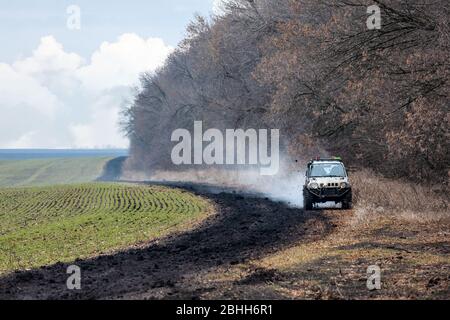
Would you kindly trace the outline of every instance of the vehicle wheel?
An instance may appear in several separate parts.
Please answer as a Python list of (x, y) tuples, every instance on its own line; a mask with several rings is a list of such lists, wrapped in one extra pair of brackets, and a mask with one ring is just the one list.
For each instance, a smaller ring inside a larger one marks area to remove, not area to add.
[(344, 201), (343, 203), (342, 201), (342, 209), (347, 210), (353, 209), (352, 208), (352, 202), (348, 202)]
[(304, 201), (303, 199), (304, 209), (307, 210), (313, 210), (313, 200), (311, 196), (308, 192), (305, 192), (304, 195)]
[(350, 191), (345, 197), (342, 202), (342, 209), (347, 210), (353, 209), (351, 208), (353, 207), (352, 200), (352, 194)]

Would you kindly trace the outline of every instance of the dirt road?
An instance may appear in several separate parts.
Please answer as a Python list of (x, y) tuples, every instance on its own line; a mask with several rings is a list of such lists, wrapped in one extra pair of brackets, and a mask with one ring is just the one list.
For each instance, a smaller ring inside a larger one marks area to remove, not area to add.
[[(274, 201), (260, 194), (247, 194), (239, 190), (209, 185), (182, 183), (160, 183), (167, 186), (184, 189), (211, 200), (215, 204), (216, 213), (194, 229), (112, 254), (74, 262), (82, 271), (82, 291), (67, 290), (67, 264), (59, 264), (38, 269), (19, 272), (0, 278), (0, 299), (387, 299), (450, 299), (450, 222), (447, 218), (430, 220), (403, 219), (394, 213), (390, 215), (372, 211), (366, 216), (370, 219), (357, 224), (351, 222), (361, 208), (351, 211), (332, 210), (310, 211), (289, 207), (286, 203)], [(381, 291), (369, 291), (366, 286), (368, 266), (376, 264), (382, 268), (383, 282)], [(113, 180), (120, 176), (123, 157), (111, 161), (106, 167), (101, 180)]]
[[(207, 275), (221, 269), (235, 266), (287, 248), (292, 244), (307, 243), (320, 239), (332, 231), (332, 226), (321, 211), (306, 213), (300, 209), (288, 207), (284, 204), (256, 195), (238, 195), (229, 190), (198, 185), (184, 185), (179, 187), (187, 189), (211, 200), (216, 204), (217, 213), (196, 229), (185, 233), (173, 235), (167, 238), (111, 255), (102, 256), (88, 260), (82, 260), (74, 262), (82, 269), (82, 291), (69, 291), (66, 287), (67, 265), (59, 264), (31, 271), (17, 272), (0, 280), (0, 299), (118, 299), (122, 298), (143, 299), (201, 299), (216, 291), (224, 298), (233, 298), (228, 296), (225, 289), (226, 283), (216, 282), (212, 285)], [(261, 271), (255, 270), (256, 275)]]

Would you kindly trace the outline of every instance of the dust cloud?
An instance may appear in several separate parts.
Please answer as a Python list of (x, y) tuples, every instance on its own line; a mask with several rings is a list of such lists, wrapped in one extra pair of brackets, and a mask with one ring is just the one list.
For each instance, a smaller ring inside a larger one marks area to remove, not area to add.
[(241, 193), (270, 198), (271, 200), (283, 202), (290, 206), (294, 207), (301, 208), (303, 204), (302, 188), (304, 183), (304, 175), (303, 168), (297, 162), (284, 160), (280, 163), (280, 169), (277, 175), (271, 176), (261, 176), (259, 168), (245, 169), (235, 169), (215, 167), (206, 168), (202, 167), (198, 169), (192, 168), (181, 171), (156, 171), (151, 174), (142, 172), (127, 170), (122, 175), (122, 180), (133, 181), (140, 181), (173, 184), (192, 184), (194, 188), (201, 185), (202, 188), (208, 188), (211, 193), (230, 192)]

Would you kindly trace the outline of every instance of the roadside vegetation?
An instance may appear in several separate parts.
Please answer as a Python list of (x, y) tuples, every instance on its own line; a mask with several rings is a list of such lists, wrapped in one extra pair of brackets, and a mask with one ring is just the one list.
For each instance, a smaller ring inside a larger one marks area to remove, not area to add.
[[(437, 190), (433, 191), (416, 184), (383, 178), (367, 171), (351, 173), (357, 191), (355, 208), (351, 211), (326, 210), (322, 213), (333, 230), (321, 239), (305, 243), (301, 241), (275, 253), (237, 265), (218, 268), (204, 277), (203, 281), (211, 286), (220, 286), (221, 290), (205, 294), (204, 298), (263, 299), (448, 299), (450, 294), (450, 215), (448, 198)], [(367, 268), (374, 265), (381, 268), (381, 290), (370, 291), (367, 287)], [(307, 216), (315, 213), (307, 212)]]
[(397, 217), (403, 220), (413, 222), (450, 221), (450, 197), (444, 186), (437, 184), (431, 186), (397, 179), (389, 179), (368, 170), (358, 171), (350, 174), (354, 186), (355, 194), (355, 201), (354, 220), (358, 223), (370, 223), (378, 219), (388, 217)]
[(23, 270), (45, 266), (61, 262), (67, 262), (96, 256), (127, 248), (141, 242), (148, 242), (173, 232), (190, 228), (210, 214), (213, 210), (208, 201), (181, 190), (139, 185), (94, 183), (90, 184), (28, 188), (0, 188), (0, 274), (18, 270)]
[[(335, 211), (329, 211), (325, 213), (336, 226), (334, 232), (322, 240), (306, 245), (298, 245), (251, 263), (252, 269), (242, 276), (256, 278), (258, 285), (254, 289), (292, 299), (448, 299), (450, 284), (450, 244), (448, 240), (450, 233), (450, 217), (444, 217), (431, 221), (406, 219), (402, 217), (381, 215), (375, 211), (367, 212), (375, 217), (368, 223), (354, 223), (352, 217), (339, 214)], [(367, 268), (374, 265), (381, 268), (381, 290), (369, 291), (366, 285), (368, 277)]]
[[(193, 120), (202, 120), (205, 127), (221, 129), (234, 128), (280, 128), (282, 150), (293, 159), (306, 160), (318, 155), (341, 155), (348, 165), (369, 169), (388, 177), (448, 185), (450, 162), (449, 111), (448, 107), (449, 95), (450, 9), (448, 0), (233, 0), (224, 2), (222, 14), (209, 18), (199, 17), (188, 26), (186, 37), (159, 71), (142, 77), (142, 87), (133, 104), (125, 112), (124, 126), (131, 140), (129, 168), (148, 172), (162, 167), (174, 169), (170, 160), (170, 135), (177, 127), (192, 130)], [(375, 4), (381, 9), (381, 30), (372, 30), (367, 27), (367, 8)]]
[[(177, 127), (191, 130), (194, 120), (202, 120), (204, 126), (221, 130), (229, 128), (280, 128), (281, 154), (294, 164), (289, 170), (296, 173), (308, 159), (318, 156), (339, 155), (352, 170), (351, 177), (355, 194), (355, 208), (351, 211), (328, 210), (302, 213), (309, 217), (325, 218), (332, 229), (330, 233), (316, 232), (323, 237), (305, 243), (301, 241), (261, 259), (230, 266), (221, 266), (205, 275), (196, 286), (219, 288), (204, 293), (201, 298), (294, 298), (326, 299), (331, 298), (449, 298), (450, 172), (450, 126), (449, 99), (450, 5), (446, 0), (233, 0), (224, 2), (222, 14), (210, 18), (198, 17), (188, 27), (186, 37), (159, 71), (142, 77), (142, 88), (129, 108), (124, 111), (124, 127), (131, 141), (130, 156), (125, 168), (151, 175), (160, 170), (177, 171), (170, 161), (170, 135)], [(366, 290), (367, 268), (372, 264), (382, 268), (383, 290), (374, 292)], [(381, 14), (381, 29), (367, 28), (368, 6), (377, 5)]]

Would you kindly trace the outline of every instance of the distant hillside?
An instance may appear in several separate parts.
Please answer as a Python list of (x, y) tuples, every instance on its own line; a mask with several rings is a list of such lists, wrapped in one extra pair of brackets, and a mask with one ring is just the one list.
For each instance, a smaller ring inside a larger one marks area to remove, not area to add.
[(128, 154), (128, 150), (124, 149), (0, 149), (0, 160), (20, 160), (39, 159), (62, 158), (88, 158), (111, 157), (116, 157), (125, 156)]
[(60, 159), (44, 159), (22, 160), (4, 160), (0, 161), (0, 187), (38, 186), (58, 184), (80, 183), (94, 181), (102, 176), (104, 168), (112, 158), (108, 157), (101, 157), (97, 158), (82, 158)]

